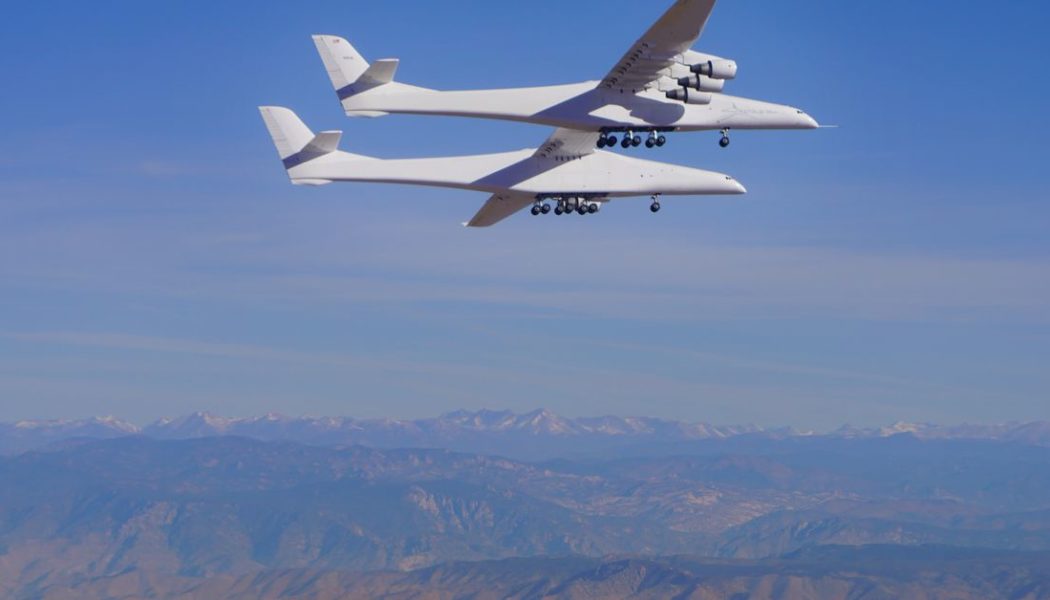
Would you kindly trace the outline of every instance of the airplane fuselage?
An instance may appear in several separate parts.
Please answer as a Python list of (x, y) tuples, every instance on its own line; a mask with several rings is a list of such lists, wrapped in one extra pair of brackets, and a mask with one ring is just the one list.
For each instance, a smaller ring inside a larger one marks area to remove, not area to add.
[(818, 126), (815, 120), (798, 108), (718, 93), (712, 95), (709, 105), (689, 104), (667, 98), (663, 90), (647, 89), (636, 93), (605, 89), (596, 80), (582, 83), (541, 87), (463, 91), (438, 91), (396, 83), (386, 85), (342, 99), (348, 115), (372, 116), (377, 113), (393, 113), (453, 116), (507, 120), (593, 131), (649, 130), (674, 131), (693, 131), (735, 129), (812, 129)]
[(537, 157), (532, 149), (513, 152), (470, 156), (438, 158), (378, 160), (341, 152), (332, 153), (289, 168), (288, 173), (293, 183), (318, 184), (339, 181), (408, 184), (442, 187), (498, 193), (509, 192), (538, 197), (557, 197), (569, 195), (599, 198), (663, 195), (741, 194), (745, 189), (731, 177), (719, 173), (640, 159), (603, 151), (572, 157)]

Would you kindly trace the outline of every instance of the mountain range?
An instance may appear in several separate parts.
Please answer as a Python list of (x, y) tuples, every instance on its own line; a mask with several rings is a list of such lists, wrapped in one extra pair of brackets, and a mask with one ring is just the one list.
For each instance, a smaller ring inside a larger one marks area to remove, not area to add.
[(0, 428), (0, 598), (274, 597), (521, 598), (667, 597), (702, 598), (1050, 598), (1050, 448), (1040, 423), (981, 427), (898, 426), (875, 429), (846, 428), (823, 434), (751, 427), (720, 427), (641, 418), (566, 419), (544, 410), (525, 415), (481, 410), (415, 421), (268, 417), (231, 420), (202, 413), (140, 427), (112, 418), (77, 421), (23, 422)]
[(78, 420), (22, 421), (0, 425), (0, 454), (15, 454), (67, 439), (83, 438), (106, 439), (137, 435), (157, 439), (187, 439), (221, 436), (237, 436), (269, 441), (291, 441), (315, 445), (336, 446), (361, 445), (382, 448), (417, 447), (450, 449), (467, 452), (498, 453), (517, 458), (553, 458), (569, 454), (582, 455), (616, 452), (637, 453), (640, 448), (673, 453), (680, 444), (748, 437), (774, 439), (814, 437), (866, 439), (908, 434), (919, 439), (952, 439), (991, 440), (1050, 447), (1050, 422), (943, 426), (931, 424), (898, 423), (880, 428), (843, 427), (835, 431), (819, 434), (787, 428), (764, 428), (751, 425), (723, 426), (640, 417), (566, 418), (544, 409), (520, 415), (509, 411), (457, 411), (434, 418), (410, 420), (333, 417), (291, 417), (275, 414), (246, 418), (229, 418), (201, 412), (178, 418), (164, 418), (142, 427), (112, 416)]

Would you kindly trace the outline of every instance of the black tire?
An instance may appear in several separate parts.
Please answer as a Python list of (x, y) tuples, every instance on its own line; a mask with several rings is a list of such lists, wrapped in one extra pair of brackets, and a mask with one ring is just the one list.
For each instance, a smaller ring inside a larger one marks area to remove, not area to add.
[(631, 146), (632, 142), (631, 138), (627, 137), (624, 137), (621, 143), (621, 147), (625, 149), (629, 148)]
[(607, 147), (613, 147), (617, 144), (617, 140), (618, 141), (616, 136), (608, 136), (606, 140), (606, 143)]
[(538, 206), (534, 205), (531, 209), (531, 211), (530, 211), (533, 216), (537, 216), (541, 214), (541, 208)]
[(597, 204), (589, 204), (587, 208), (587, 212), (590, 214), (594, 214), (597, 213), (599, 208)]
[(730, 139), (727, 137), (723, 137), (719, 142), (720, 147), (725, 148), (729, 146), (730, 144)]
[(555, 216), (556, 215), (560, 216), (560, 215), (564, 214), (564, 210), (559, 206), (554, 209)]
[(651, 149), (656, 145), (656, 141), (652, 138), (648, 138), (647, 140), (646, 138), (645, 144), (647, 148)]
[(631, 141), (633, 146), (637, 147), (641, 145), (642, 141), (641, 137), (636, 135)]
[(550, 213), (552, 207), (548, 204), (544, 204), (541, 206), (541, 210), (542, 214), (546, 214)]
[(660, 135), (656, 140), (656, 144), (658, 147), (662, 147), (666, 144), (667, 140), (666, 136)]
[(655, 202), (651, 205), (650, 209), (652, 213), (656, 213), (660, 211), (661, 207), (659, 203)]
[(597, 146), (600, 150), (601, 149), (606, 147), (606, 139), (604, 138), (600, 138), (597, 142)]

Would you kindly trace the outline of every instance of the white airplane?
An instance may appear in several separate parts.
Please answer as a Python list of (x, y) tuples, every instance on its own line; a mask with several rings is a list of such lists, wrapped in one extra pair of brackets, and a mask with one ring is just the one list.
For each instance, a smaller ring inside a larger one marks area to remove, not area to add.
[(617, 144), (616, 133), (623, 133), (621, 147), (639, 146), (643, 141), (639, 133), (648, 132), (646, 147), (664, 146), (667, 132), (682, 131), (721, 130), (720, 146), (727, 147), (731, 129), (814, 129), (820, 125), (801, 109), (721, 94), (727, 80), (735, 79), (738, 67), (734, 61), (690, 50), (700, 36), (716, 0), (679, 0), (645, 33), (602, 80), (545, 87), (464, 91), (438, 91), (394, 82), (399, 59), (383, 59), (370, 65), (348, 41), (337, 36), (315, 35), (314, 40), (333, 85), (347, 115), (373, 117), (393, 113), (460, 116), (518, 121), (600, 133), (595, 142), (599, 148)]
[(594, 149), (600, 133), (558, 129), (540, 148), (493, 154), (455, 157), (385, 160), (338, 151), (342, 131), (324, 131), (315, 135), (290, 109), (270, 106), (259, 109), (293, 185), (322, 185), (337, 181), (411, 184), (482, 191), (493, 195), (466, 225), (472, 227), (490, 226), (529, 206), (533, 215), (548, 214), (552, 209), (555, 214), (594, 214), (611, 199), (638, 196), (652, 196), (651, 212), (660, 211), (659, 196), (666, 195), (744, 194), (746, 190), (739, 182), (724, 174), (640, 159)]

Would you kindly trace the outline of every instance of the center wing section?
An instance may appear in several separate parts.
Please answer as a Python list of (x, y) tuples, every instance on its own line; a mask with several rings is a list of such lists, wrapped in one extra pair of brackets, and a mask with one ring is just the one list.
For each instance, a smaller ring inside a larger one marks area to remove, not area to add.
[[(564, 161), (583, 158), (594, 153), (600, 133), (583, 131), (563, 128), (559, 128), (537, 149), (532, 158), (524, 167), (527, 172), (534, 173), (556, 168)], [(488, 227), (533, 204), (537, 199), (536, 195), (524, 194), (519, 192), (505, 191), (492, 196), (471, 220), (464, 225), (471, 227)]]
[(552, 134), (536, 151), (534, 155), (539, 158), (548, 158), (561, 159), (580, 158), (594, 153), (599, 138), (601, 134), (596, 131), (592, 132), (563, 128), (558, 128)]
[(679, 56), (694, 45), (699, 38), (710, 16), (716, 0), (677, 0), (673, 6), (642, 36), (601, 82), (601, 87), (636, 92), (648, 87), (659, 79), (664, 71), (677, 62)]

